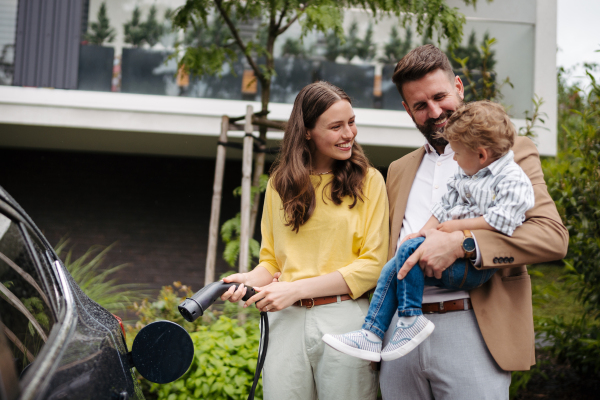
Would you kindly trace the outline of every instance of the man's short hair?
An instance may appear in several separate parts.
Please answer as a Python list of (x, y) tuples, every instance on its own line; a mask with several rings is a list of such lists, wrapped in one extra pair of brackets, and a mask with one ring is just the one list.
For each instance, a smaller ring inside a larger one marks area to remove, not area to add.
[(466, 104), (458, 108), (450, 117), (444, 131), (439, 135), (450, 142), (458, 141), (468, 148), (475, 151), (481, 146), (490, 152), (493, 159), (497, 159), (503, 156), (513, 147), (516, 133), (515, 128), (503, 107), (499, 104), (484, 100)]
[(433, 45), (428, 44), (416, 48), (411, 51), (400, 60), (396, 66), (394, 72), (392, 79), (403, 99), (404, 97), (402, 87), (405, 83), (418, 80), (433, 71), (440, 69), (446, 72), (451, 82), (454, 78), (454, 74), (451, 63), (446, 55), (440, 49)]

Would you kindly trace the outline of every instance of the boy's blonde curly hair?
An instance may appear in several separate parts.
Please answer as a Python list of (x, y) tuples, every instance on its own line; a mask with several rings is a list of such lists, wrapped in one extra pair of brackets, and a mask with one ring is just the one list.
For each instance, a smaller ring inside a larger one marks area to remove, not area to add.
[(444, 130), (439, 136), (445, 139), (449, 142), (456, 141), (460, 142), (468, 148), (475, 151), (480, 147), (482, 147), (489, 151), (492, 158), (497, 159), (505, 155), (512, 148), (515, 139), (516, 131), (502, 105), (485, 100), (468, 103), (460, 107), (452, 114)]

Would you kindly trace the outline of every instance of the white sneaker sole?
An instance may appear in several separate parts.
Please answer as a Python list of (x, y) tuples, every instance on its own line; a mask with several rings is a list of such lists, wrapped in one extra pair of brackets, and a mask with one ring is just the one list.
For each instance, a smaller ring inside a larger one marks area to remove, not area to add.
[(435, 327), (433, 323), (429, 321), (422, 331), (416, 335), (413, 339), (409, 341), (404, 345), (392, 351), (388, 352), (382, 351), (381, 356), (382, 361), (391, 361), (399, 358), (404, 356), (413, 350), (427, 338), (433, 331)]
[(331, 347), (345, 354), (358, 358), (369, 361), (378, 362), (381, 360), (381, 354), (355, 348), (347, 345), (339, 341), (329, 334), (325, 334), (322, 339), (323, 341)]

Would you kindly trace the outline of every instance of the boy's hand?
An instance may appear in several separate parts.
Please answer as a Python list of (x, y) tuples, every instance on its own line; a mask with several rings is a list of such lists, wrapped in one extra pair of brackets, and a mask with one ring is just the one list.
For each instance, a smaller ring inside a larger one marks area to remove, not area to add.
[(415, 232), (417, 233), (412, 233), (407, 235), (401, 240), (400, 244), (401, 244), (408, 240), (423, 236), (426, 236), (420, 232)]
[(437, 226), (436, 229), (443, 232), (449, 233), (463, 230), (462, 224), (462, 220), (450, 220), (442, 223)]

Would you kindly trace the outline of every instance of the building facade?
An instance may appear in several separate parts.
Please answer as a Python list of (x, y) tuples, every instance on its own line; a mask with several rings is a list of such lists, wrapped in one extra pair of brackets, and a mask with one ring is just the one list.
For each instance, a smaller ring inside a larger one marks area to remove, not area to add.
[[(223, 68), (222, 77), (178, 77), (176, 60), (171, 57), (178, 42), (186, 42), (182, 32), (171, 31), (167, 13), (183, 4), (184, 0), (70, 0), (64, 1), (0, 0), (0, 163), (4, 168), (0, 184), (22, 204), (53, 243), (69, 235), (77, 256), (92, 245), (116, 244), (108, 259), (111, 264), (132, 263), (132, 267), (121, 272), (121, 279), (151, 284), (152, 289), (179, 280), (196, 288), (202, 286), (215, 155), (222, 115), (243, 116), (248, 103), (259, 109), (260, 88), (249, 90), (243, 81), (247, 67), (241, 62)], [(269, 118), (287, 120), (297, 90), (316, 79), (330, 80), (345, 89), (353, 98), (359, 131), (358, 139), (375, 165), (385, 170), (388, 164), (425, 142), (401, 104), (401, 99), (391, 81), (392, 64), (386, 57), (385, 46), (390, 40), (395, 26), (399, 37), (415, 47), (423, 41), (413, 32), (412, 40), (394, 17), (377, 18), (364, 10), (348, 9), (343, 22), (348, 33), (354, 24), (357, 37), (364, 38), (372, 25), (375, 55), (368, 59), (331, 57), (325, 48), (323, 35), (307, 35), (302, 43), (304, 54), (286, 54), (282, 43), (299, 38), (300, 26), (293, 26), (276, 47), (276, 67)], [(531, 116), (533, 96), (543, 98), (544, 125), (537, 133), (536, 143), (542, 156), (556, 155), (556, 0), (541, 0), (480, 2), (475, 9), (458, 0), (448, 0), (466, 16), (464, 47), (472, 34), (478, 47), (486, 36), (497, 40), (493, 46), (496, 82), (509, 78), (513, 86), (503, 85), (501, 102), (507, 106), (517, 128), (525, 125), (526, 112)], [(229, 148), (221, 222), (237, 214), (240, 201), (231, 194), (241, 179), (240, 151)], [(147, 21), (152, 9), (163, 34), (150, 42), (134, 43), (126, 36), (124, 25), (133, 22), (136, 8), (141, 22)], [(98, 23), (101, 5), (115, 38), (100, 45), (91, 44), (92, 23)], [(268, 146), (276, 146), (283, 134), (269, 131)], [(241, 27), (245, 34), (252, 35), (257, 25), (250, 22)], [(225, 272), (229, 267), (220, 259), (216, 271)], [(242, 132), (230, 132), (233, 142), (242, 136)]]

